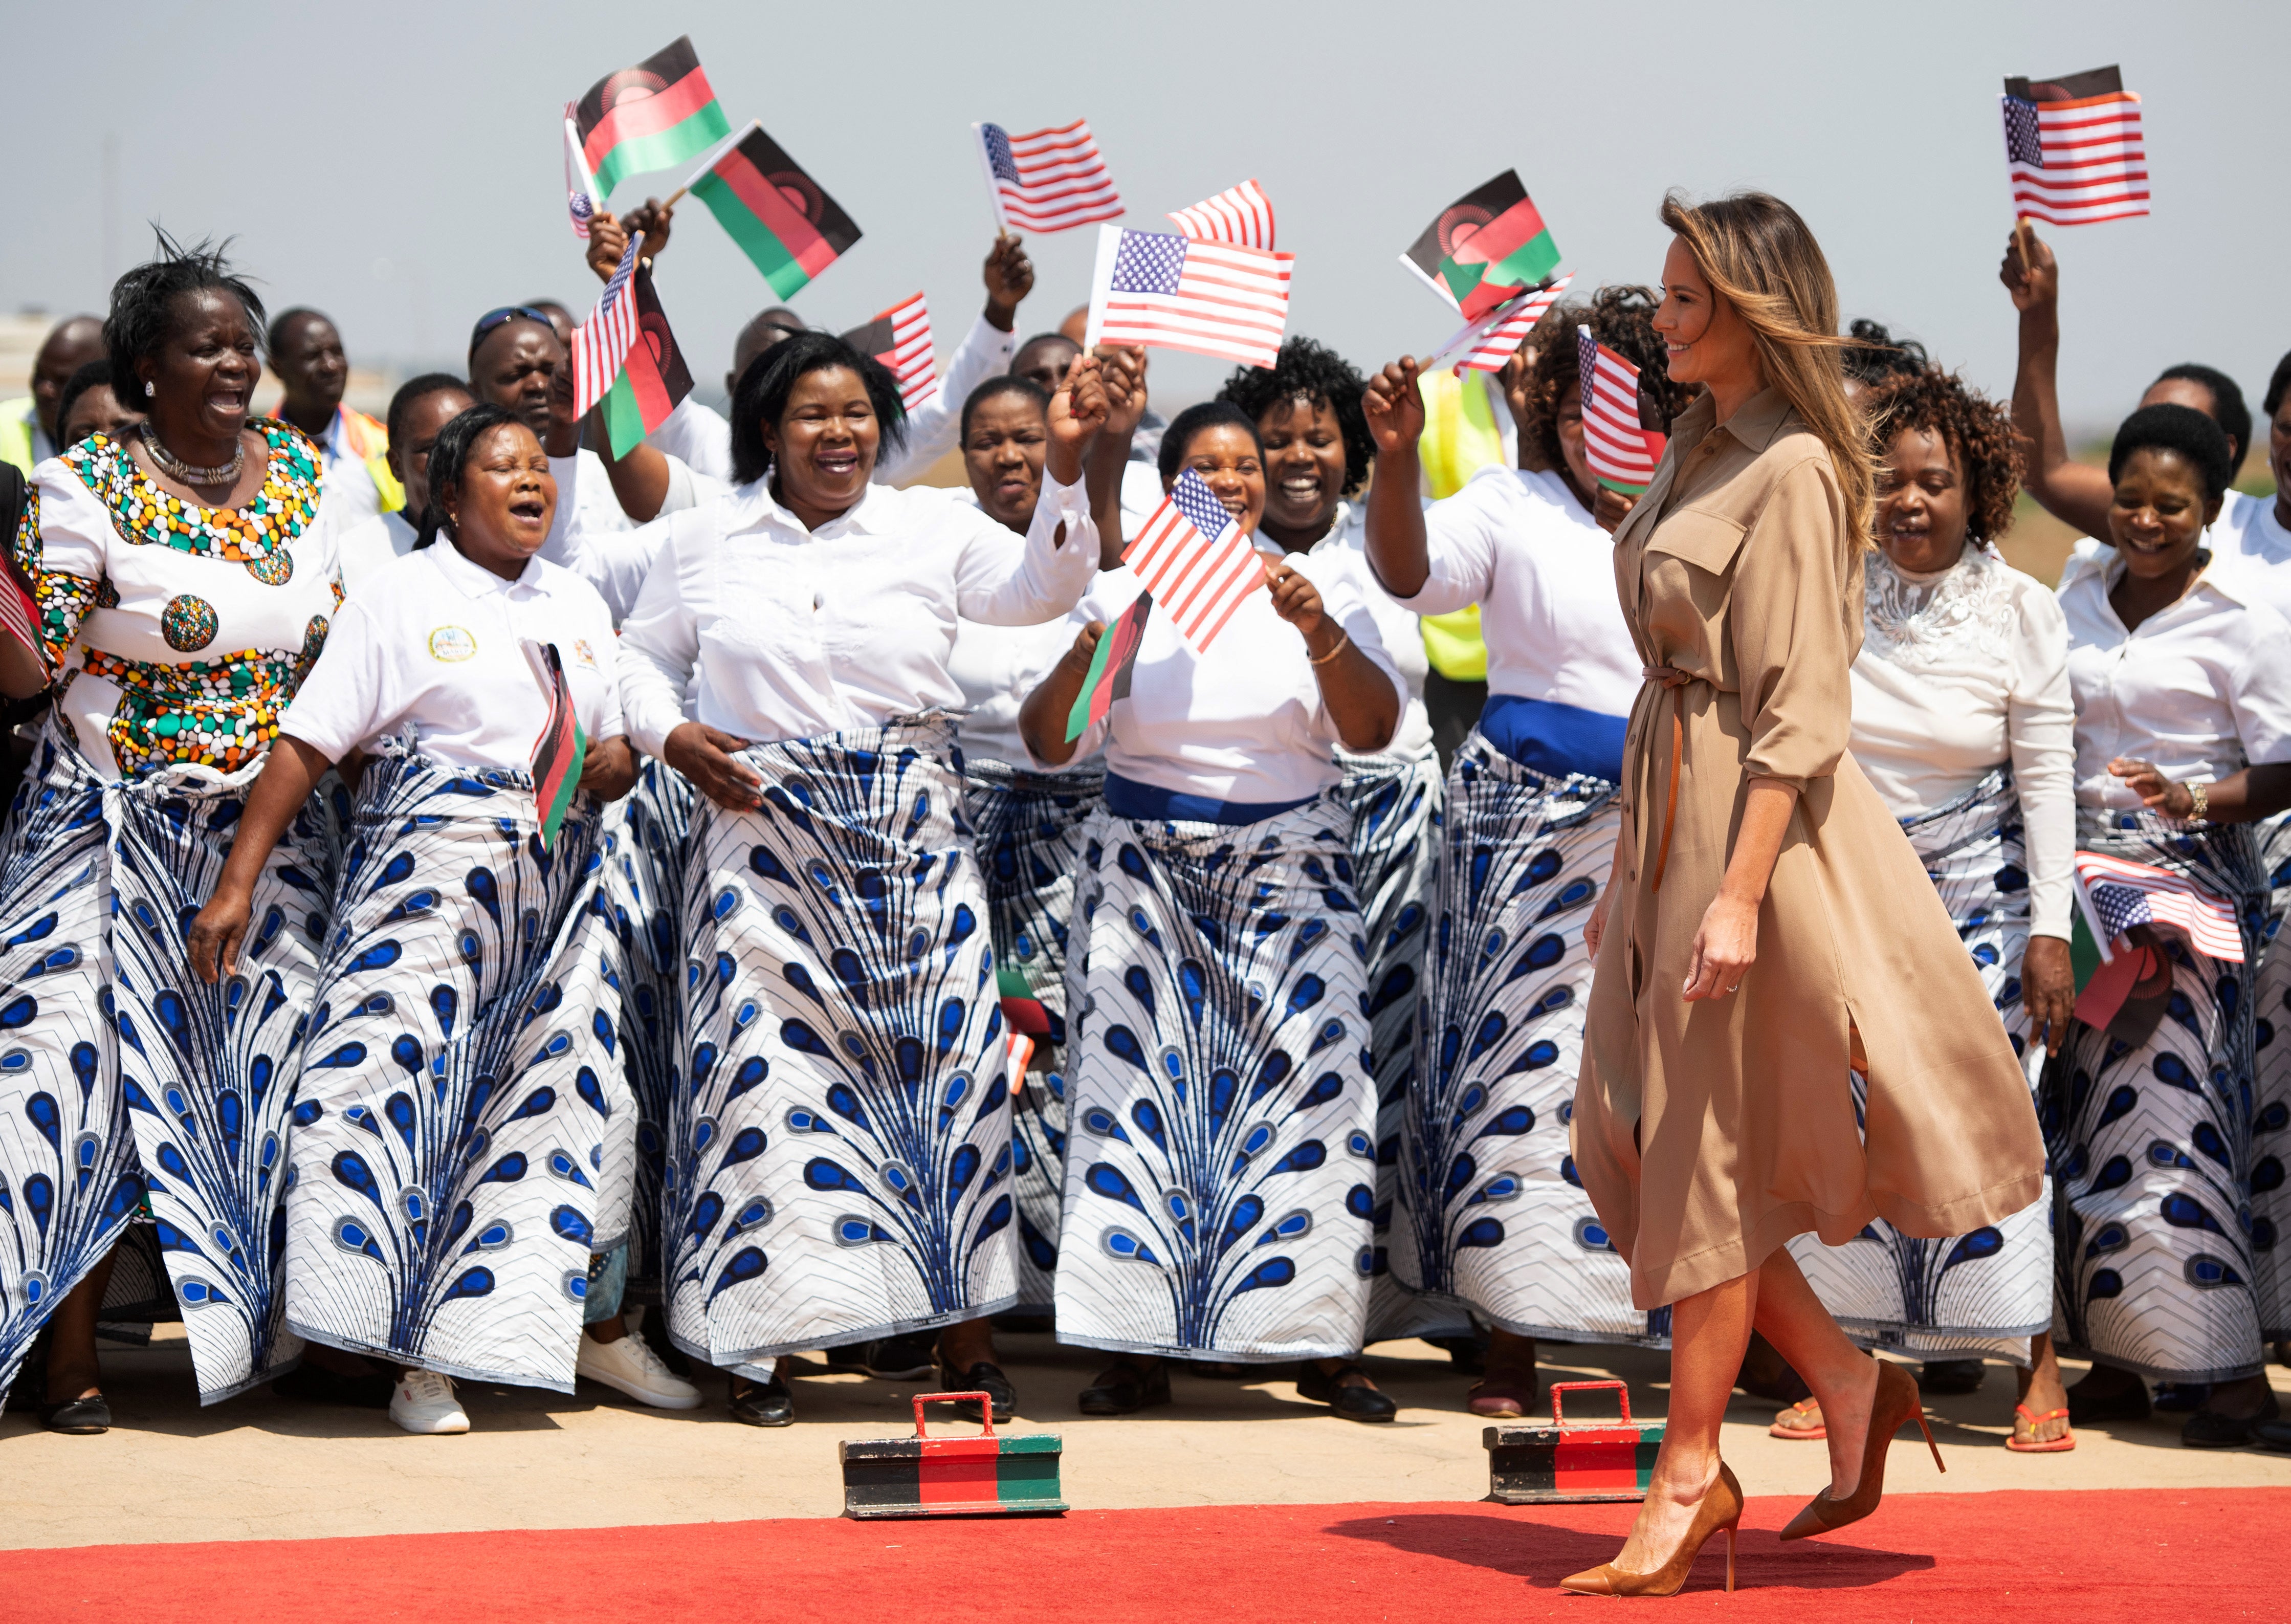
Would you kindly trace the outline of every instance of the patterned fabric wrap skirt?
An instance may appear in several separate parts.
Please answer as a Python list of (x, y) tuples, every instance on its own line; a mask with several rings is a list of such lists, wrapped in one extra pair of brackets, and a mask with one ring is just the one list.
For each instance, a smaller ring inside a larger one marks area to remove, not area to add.
[(625, 1234), (634, 1163), (635, 1112), (619, 1062), (612, 936), (598, 901), (598, 810), (583, 801), (543, 849), (529, 777), (518, 773), (454, 769), (395, 752), (369, 760), (342, 858), (293, 1128), (286, 1234), (287, 1323), (303, 1339), (458, 1377), (570, 1391), (591, 1257)]
[(689, 1082), (671, 1102), (663, 1219), (671, 1334), (685, 1351), (718, 1367), (768, 1377), (776, 1355), (960, 1322), (1005, 1309), (1014, 1301), (1014, 1216), (1007, 1065), (982, 881), (964, 812), (951, 720), (934, 715), (869, 730), (754, 747), (739, 758), (762, 776), (763, 808), (730, 814), (703, 800), (695, 805), (684, 1031)]
[(2254, 1279), (2263, 1339), (2271, 1342), (2291, 1340), (2291, 1181), (2286, 1181), (2287, 1163), (2291, 1163), (2291, 947), (2282, 940), (2282, 922), (2291, 912), (2291, 812), (2257, 826), (2256, 832), (2269, 892), (2255, 1026), (2257, 1090), (2253, 1116), (2250, 1184)]
[(1124, 819), (1101, 808), (1089, 821), (1068, 963), (1070, 1133), (1056, 1305), (1061, 1341), (1110, 1349), (1251, 1363), (1352, 1355), (1362, 1347), (1373, 1260), (1374, 1105), (1363, 938), (1351, 856), (1351, 813), (1335, 793), (1243, 827)]
[(1377, 1119), (1374, 1130), (1379, 1167), (1372, 1220), (1374, 1257), (1366, 1340), (1471, 1334), (1470, 1315), (1454, 1301), (1420, 1297), (1403, 1287), (1389, 1264), (1403, 1121), (1415, 1064), (1415, 1026), (1436, 883), (1444, 786), (1436, 752), (1428, 747), (1417, 759), (1339, 756), (1345, 773), (1340, 792), (1354, 814), (1353, 858), (1363, 918)]
[(682, 1073), (679, 1023), (687, 948), (695, 922), (687, 920), (685, 869), (691, 854), (691, 828), (695, 793), (681, 775), (657, 760), (645, 759), (635, 790), (606, 811), (602, 834), (605, 861), (601, 891), (618, 948), (622, 1065), (634, 1098), (637, 1119), (635, 1185), (630, 1227), (625, 1301), (657, 1305), (662, 1299), (662, 1241), (660, 1229), (667, 1132), (676, 1081)]
[[(52, 720), (15, 800), (0, 848), (0, 1394), (52, 1308), (122, 1237), (149, 1195), (149, 1228), (185, 1324), (202, 1403), (216, 1403), (293, 1368), (301, 1346), (285, 1327), (282, 1269), (289, 1125), (316, 978), (341, 811), (323, 791), (293, 822), (258, 880), (237, 974), (212, 988), (189, 972), (187, 928), (213, 890), (259, 764), (228, 776), (196, 765), (173, 768), (138, 782), (104, 784)], [(116, 1277), (106, 1317), (125, 1317)]]
[(1670, 1311), (1634, 1308), (1628, 1273), (1580, 1186), (1570, 1153), (1569, 1128), (1594, 965), (1582, 930), (1608, 878), (1620, 817), (1618, 786), (1595, 776), (1547, 776), (1504, 755), (1475, 729), (1455, 756), (1449, 776), (1433, 929), (1400, 1148), (1394, 1269), (1408, 1290), (1466, 1306), (1506, 1331), (1570, 1341), (1665, 1345)]
[(2174, 970), (2168, 1008), (2150, 1039), (2136, 1049), (2078, 1023), (2044, 1078), (2039, 1105), (2053, 1175), (2061, 1347), (2166, 1381), (2211, 1382), (2256, 1373), (2263, 1366), (2251, 1202), (2254, 1139), (2255, 1000), (2249, 995), (2263, 929), (2268, 892), (2252, 830), (2238, 825), (2192, 829), (2140, 812), (2078, 812), (2079, 847), (2167, 869), (2233, 907), (2243, 921), (2246, 962), (2222, 962), (2198, 953), (2177, 929), (2158, 930)]
[(1066, 1125), (1066, 970), (1069, 924), (1083, 851), (1082, 825), (1102, 800), (1103, 774), (1093, 770), (1049, 776), (1019, 772), (1001, 762), (966, 759), (967, 811), (986, 888), (996, 965), (1021, 969), (1049, 1017), (1049, 1053), (1039, 1052), (1014, 1103), (1011, 1133), (1018, 1235), (1016, 1253), (1017, 1307), (1024, 1312), (1046, 1313), (1051, 1308), (1062, 1199)]
[[(1788, 1242), (1809, 1282), (1849, 1336), (1862, 1344), (1921, 1354), (1989, 1355), (2028, 1364), (2029, 1338), (2051, 1327), (2054, 1269), (2050, 1185), (2045, 1198), (2000, 1224), (1941, 1240), (1904, 1236), (1880, 1218), (1844, 1246), (1827, 1247), (1809, 1233)], [(2010, 769), (1992, 773), (1955, 801), (1902, 824), (1969, 951), (2033, 1081), (2046, 1058), (2040, 1043), (2032, 1048), (2020, 974), (2030, 931), (2028, 882), (2020, 805)], [(1859, 1116), (1867, 1104), (1865, 1080), (1849, 1073)]]

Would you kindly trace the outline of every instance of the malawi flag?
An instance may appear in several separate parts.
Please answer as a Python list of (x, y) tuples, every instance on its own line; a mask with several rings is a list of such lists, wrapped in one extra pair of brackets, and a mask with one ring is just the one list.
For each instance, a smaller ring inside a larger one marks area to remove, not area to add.
[(640, 264), (635, 269), (632, 287), (638, 331), (621, 371), (601, 403), (607, 429), (615, 459), (623, 457), (655, 429), (692, 390), (693, 381), (659, 301), (647, 268)]
[(673, 44), (637, 66), (612, 73), (591, 86), (576, 105), (574, 120), (584, 162), (596, 181), (599, 204), (628, 175), (677, 166), (702, 154), (729, 133), (729, 126), (687, 36), (679, 36)]
[(1153, 606), (1151, 593), (1141, 593), (1099, 638), (1090, 667), (1068, 719), (1066, 738), (1070, 743), (1108, 715), (1112, 703), (1129, 695), (1135, 664)]
[(544, 848), (553, 844), (577, 788), (587, 744), (557, 645), (525, 639), (524, 647), (548, 698), (548, 716), (532, 758), (532, 775), (540, 824), (538, 839)]
[(757, 267), (779, 298), (790, 298), (860, 239), (861, 232), (843, 209), (756, 124), (737, 143), (726, 149), (689, 187)]
[(1514, 171), (1507, 171), (1445, 208), (1401, 259), (1470, 320), (1544, 282), (1557, 268), (1561, 258), (1545, 222)]
[(1035, 995), (1025, 971), (1008, 966), (997, 966), (998, 994), (1006, 1024), (1013, 1032), (1033, 1037), (1045, 1036), (1051, 1031), (1049, 1012)]

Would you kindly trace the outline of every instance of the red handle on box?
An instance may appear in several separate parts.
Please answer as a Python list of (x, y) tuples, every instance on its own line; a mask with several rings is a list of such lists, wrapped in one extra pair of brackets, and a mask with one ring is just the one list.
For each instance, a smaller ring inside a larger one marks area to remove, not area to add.
[(913, 1398), (916, 1435), (919, 1439), (927, 1437), (924, 1406), (930, 1403), (976, 1400), (981, 1402), (983, 1427), (982, 1436), (992, 1437), (995, 1435), (992, 1418), (993, 1402), (991, 1395), (982, 1391), (961, 1391), (920, 1394)]
[(1618, 1380), (1554, 1383), (1550, 1389), (1555, 1427), (1565, 1426), (1561, 1415), (1562, 1394), (1571, 1390), (1615, 1389), (1618, 1394), (1620, 1413), (1620, 1424), (1627, 1426), (1631, 1424), (1627, 1383)]

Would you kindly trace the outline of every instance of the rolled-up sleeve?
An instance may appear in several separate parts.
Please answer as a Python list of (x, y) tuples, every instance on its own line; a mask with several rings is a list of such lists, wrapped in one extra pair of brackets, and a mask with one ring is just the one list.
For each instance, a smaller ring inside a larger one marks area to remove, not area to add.
[(1023, 539), (977, 509), (951, 505), (948, 521), (968, 528), (956, 571), (957, 611), (963, 618), (988, 625), (1035, 625), (1071, 612), (1089, 589), (1098, 563), (1098, 538), (1082, 482), (1062, 486), (1046, 478), (1029, 529)]
[(666, 737), (686, 720), (683, 702), (699, 654), (698, 619), (687, 576), (693, 573), (691, 540), (676, 523), (671, 530), (632, 610), (623, 621), (618, 652), (622, 711), (627, 736), (639, 750), (656, 758), (663, 757)]
[[(1741, 715), (1749, 737), (1743, 767), (1746, 777), (1773, 779), (1802, 791), (1808, 781), (1831, 775), (1848, 747), (1851, 726), (1850, 647), (1842, 585), (1845, 522), (1843, 500), (1826, 457), (1813, 457), (1783, 472), (1742, 541), (1727, 617), (1736, 664)], [(1851, 608), (1858, 625), (1860, 606)]]

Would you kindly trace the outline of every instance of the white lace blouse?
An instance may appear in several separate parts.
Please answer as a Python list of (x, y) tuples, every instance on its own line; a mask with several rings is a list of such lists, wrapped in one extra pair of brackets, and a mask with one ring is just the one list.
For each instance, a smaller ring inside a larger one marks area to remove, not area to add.
[(1998, 765), (2011, 764), (2024, 819), (2032, 933), (2067, 938), (2070, 927), (2074, 808), (2075, 716), (2067, 672), (2068, 636), (2062, 608), (2042, 584), (1975, 543), (1949, 570), (1928, 575), (1901, 571), (1880, 551), (1870, 554), (1865, 574), (1865, 641), (1853, 667), (1853, 755), (1896, 816), (1906, 819), (1936, 809), (1968, 792)]

